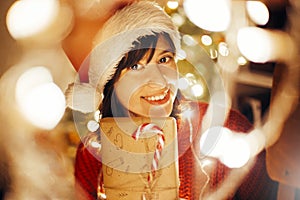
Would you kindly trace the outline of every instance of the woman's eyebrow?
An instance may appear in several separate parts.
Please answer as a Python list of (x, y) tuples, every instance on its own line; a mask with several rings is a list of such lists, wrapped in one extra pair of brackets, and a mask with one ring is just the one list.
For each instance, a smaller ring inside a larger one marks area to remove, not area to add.
[(161, 55), (166, 53), (170, 53), (175, 54), (174, 51), (175, 50), (170, 49), (166, 49), (159, 53), (159, 55)]

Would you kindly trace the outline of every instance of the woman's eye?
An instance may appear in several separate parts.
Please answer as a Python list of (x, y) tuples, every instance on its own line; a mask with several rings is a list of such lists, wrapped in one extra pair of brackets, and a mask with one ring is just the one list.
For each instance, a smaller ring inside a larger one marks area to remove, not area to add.
[(166, 57), (162, 57), (159, 61), (159, 63), (167, 63), (174, 57), (168, 56), (164, 56)]
[(139, 64), (136, 64), (132, 66), (129, 68), (132, 70), (139, 70), (143, 68), (143, 66)]

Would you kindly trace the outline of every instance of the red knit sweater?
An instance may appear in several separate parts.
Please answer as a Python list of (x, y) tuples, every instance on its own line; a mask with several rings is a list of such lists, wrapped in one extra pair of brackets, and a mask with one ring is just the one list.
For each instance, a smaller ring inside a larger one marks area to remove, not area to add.
[[(179, 194), (180, 198), (189, 199), (198, 199), (206, 179), (199, 165), (196, 160), (195, 155), (192, 151), (189, 140), (189, 126), (186, 122), (177, 120), (179, 148), (179, 173), (180, 183)], [(243, 180), (241, 184), (234, 194), (227, 195), (226, 199), (245, 199), (261, 200), (276, 199), (277, 189), (277, 183), (271, 180), (268, 176), (265, 165), (265, 153), (264, 151), (258, 155), (254, 165)], [(81, 142), (78, 148), (75, 163), (75, 176), (76, 198), (82, 200), (93, 200), (97, 199), (98, 176), (101, 168), (101, 162), (96, 159)], [(205, 194), (212, 193), (217, 190), (228, 176), (231, 170), (219, 162), (215, 161), (212, 168), (213, 170), (209, 171), (210, 180), (205, 189)], [(237, 111), (231, 110), (224, 125), (226, 127), (236, 132), (242, 132), (247, 133), (252, 129), (252, 125), (248, 121), (248, 120)], [(198, 116), (193, 117), (192, 121), (194, 133), (194, 144), (199, 144), (199, 135), (198, 135), (202, 119), (207, 109), (208, 105), (203, 103), (196, 103), (194, 108), (198, 109)]]

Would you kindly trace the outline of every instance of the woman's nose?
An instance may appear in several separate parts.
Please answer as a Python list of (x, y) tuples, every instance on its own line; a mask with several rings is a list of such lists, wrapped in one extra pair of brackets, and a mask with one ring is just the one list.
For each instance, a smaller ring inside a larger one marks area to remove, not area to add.
[(147, 68), (148, 69), (146, 73), (147, 73), (148, 81), (148, 85), (153, 87), (157, 87), (158, 85), (164, 87), (167, 85), (167, 81), (164, 74), (163, 73), (160, 69), (160, 67), (156, 64), (149, 64), (149, 66), (145, 68)]

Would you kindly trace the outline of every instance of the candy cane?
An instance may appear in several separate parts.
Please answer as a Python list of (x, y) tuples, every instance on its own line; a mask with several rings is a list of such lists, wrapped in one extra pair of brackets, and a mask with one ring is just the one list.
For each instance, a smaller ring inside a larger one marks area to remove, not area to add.
[(155, 151), (154, 152), (154, 156), (152, 161), (151, 170), (151, 174), (149, 174), (148, 179), (149, 183), (150, 182), (152, 181), (154, 176), (155, 176), (155, 172), (158, 168), (158, 163), (160, 159), (162, 152), (162, 150), (164, 146), (165, 140), (163, 132), (161, 128), (153, 124), (149, 123), (145, 123), (141, 125), (137, 128), (137, 129), (132, 135), (132, 137), (136, 140), (138, 140), (141, 134), (142, 134), (145, 132), (152, 132), (156, 134), (157, 134), (158, 138)]

